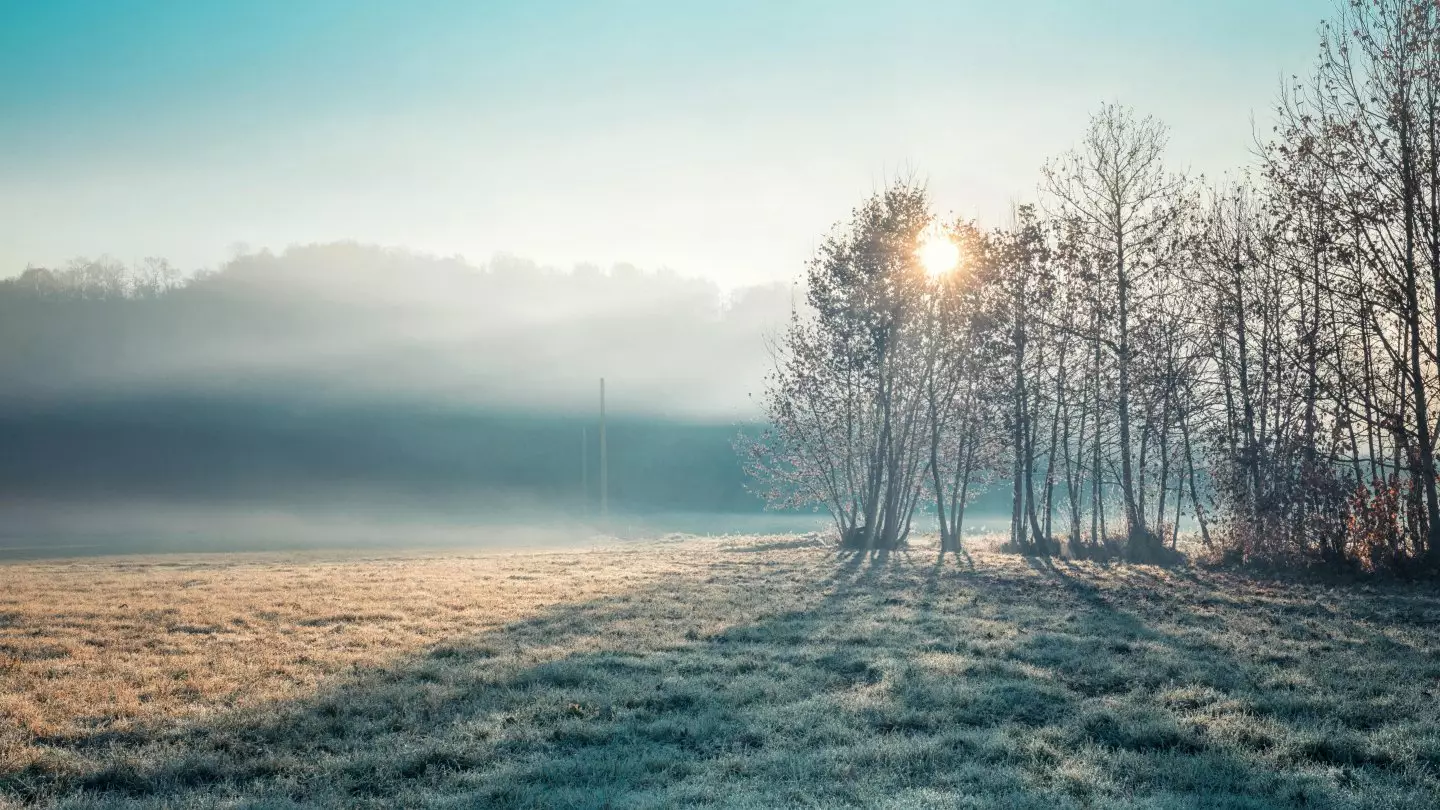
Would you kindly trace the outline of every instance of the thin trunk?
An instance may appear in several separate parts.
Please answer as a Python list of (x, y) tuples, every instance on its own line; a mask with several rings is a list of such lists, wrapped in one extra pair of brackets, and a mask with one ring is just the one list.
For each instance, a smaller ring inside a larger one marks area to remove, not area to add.
[(1193, 451), (1190, 436), (1188, 414), (1183, 411), (1180, 416), (1183, 444), (1189, 475), (1189, 483), (1191, 499), (1201, 531), (1203, 542), (1207, 549), (1212, 547), (1212, 543), (1203, 508), (1196, 487), (1196, 477)]
[(1121, 471), (1121, 484), (1129, 536), (1133, 538), (1143, 537), (1145, 531), (1144, 516), (1139, 512), (1134, 483), (1134, 472), (1132, 468), (1130, 419), (1129, 409), (1130, 401), (1129, 282), (1126, 269), (1122, 214), (1118, 205), (1115, 213), (1116, 263), (1118, 286), (1118, 343), (1117, 364), (1118, 368), (1117, 409)]
[(1420, 326), (1421, 316), (1418, 298), (1415, 248), (1416, 224), (1414, 177), (1414, 157), (1408, 124), (1400, 127), (1402, 161), (1405, 228), (1405, 273), (1406, 323), (1409, 333), (1409, 356), (1413, 406), (1417, 432), (1419, 472), (1423, 490), (1425, 514), (1424, 540), (1426, 552), (1433, 562), (1440, 563), (1440, 503), (1437, 499), (1436, 472), (1431, 428), (1428, 410), (1427, 394), (1420, 357)]
[(1067, 351), (1065, 344), (1062, 340), (1058, 361), (1058, 373), (1056, 385), (1056, 398), (1052, 414), (1050, 438), (1045, 477), (1044, 520), (1043, 534), (1047, 543), (1051, 542), (1052, 534), (1053, 497), (1055, 486), (1055, 477), (1057, 446), (1060, 434), (1061, 404), (1065, 396)]

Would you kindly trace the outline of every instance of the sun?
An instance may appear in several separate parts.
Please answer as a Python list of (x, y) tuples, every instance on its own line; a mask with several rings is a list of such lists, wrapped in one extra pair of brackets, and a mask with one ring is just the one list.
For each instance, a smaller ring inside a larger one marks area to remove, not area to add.
[(925, 272), (932, 278), (938, 278), (953, 270), (959, 262), (960, 254), (959, 246), (942, 234), (930, 234), (923, 238), (917, 250), (917, 256)]

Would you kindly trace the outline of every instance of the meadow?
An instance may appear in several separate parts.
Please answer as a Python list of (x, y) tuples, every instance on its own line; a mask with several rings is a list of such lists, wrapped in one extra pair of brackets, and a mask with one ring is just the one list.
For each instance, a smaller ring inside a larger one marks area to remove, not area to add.
[(311, 553), (90, 558), (0, 565), (0, 807), (334, 807), (657, 808), (667, 807), (1428, 808), (1440, 806), (1440, 596), (1432, 585), (1274, 580), (1192, 567), (1163, 568), (1028, 558), (980, 548), (940, 566), (924, 543), (880, 561), (840, 555), (808, 537), (730, 537), (512, 553)]

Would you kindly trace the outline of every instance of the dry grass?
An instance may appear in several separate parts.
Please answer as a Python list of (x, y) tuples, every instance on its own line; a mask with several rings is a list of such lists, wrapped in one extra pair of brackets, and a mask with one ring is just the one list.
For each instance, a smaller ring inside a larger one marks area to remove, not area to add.
[(988, 552), (937, 569), (928, 550), (874, 564), (793, 541), (772, 538), (655, 544), (606, 550), (438, 557), (290, 555), (95, 560), (0, 566), (0, 803), (70, 806), (801, 807), (1434, 807), (1440, 805), (1440, 602), (1432, 588), (1262, 583), (1221, 574), (1030, 560)]

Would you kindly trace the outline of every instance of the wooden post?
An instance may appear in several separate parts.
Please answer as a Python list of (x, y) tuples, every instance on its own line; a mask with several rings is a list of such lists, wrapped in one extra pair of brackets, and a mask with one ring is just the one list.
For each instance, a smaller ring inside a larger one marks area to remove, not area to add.
[(599, 436), (600, 470), (600, 513), (602, 518), (608, 515), (608, 465), (606, 435), (606, 419), (605, 382), (603, 376), (600, 380), (600, 432)]

